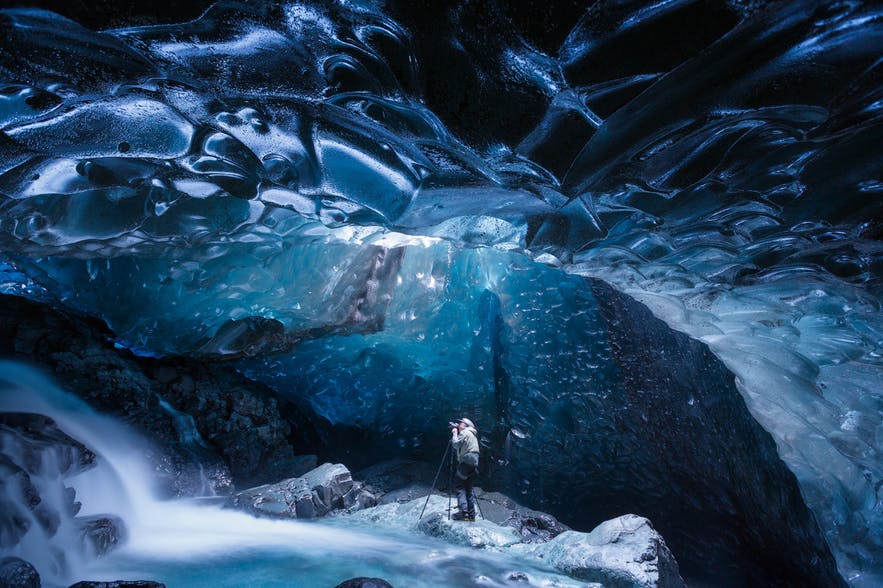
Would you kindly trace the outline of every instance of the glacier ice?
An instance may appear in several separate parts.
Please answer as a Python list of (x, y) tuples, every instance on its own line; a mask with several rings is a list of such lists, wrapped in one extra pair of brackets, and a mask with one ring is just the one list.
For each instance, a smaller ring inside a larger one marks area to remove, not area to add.
[[(549, 392), (572, 389), (580, 379), (615, 380), (585, 338), (606, 337), (585, 278), (599, 278), (641, 302), (674, 328), (706, 344), (730, 368), (751, 415), (770, 433), (825, 534), (842, 574), (857, 586), (879, 582), (883, 560), (883, 400), (883, 343), (880, 166), (874, 154), (881, 137), (881, 9), (868, 2), (820, 4), (797, 0), (766, 8), (749, 3), (675, 2), (592, 7), (546, 54), (509, 29), (482, 36), (475, 21), (502, 22), (499, 6), (485, 13), (468, 2), (433, 33), (442, 9), (428, 16), (407, 5), (385, 11), (370, 2), (283, 2), (249, 6), (221, 1), (189, 23), (92, 31), (46, 10), (0, 10), (0, 25), (12, 50), (0, 54), (0, 244), (3, 291), (27, 294), (101, 316), (134, 351), (241, 360), (241, 368), (284, 389), (296, 383), (328, 419), (353, 426), (381, 425), (405, 447), (425, 444), (423, 422), (463, 408), (503, 402), (500, 390), (519, 390), (561, 430), (578, 430), (593, 419)], [(507, 422), (513, 431), (532, 431), (536, 422)], [(392, 416), (405, 412), (416, 420), (403, 424)], [(687, 34), (683, 22), (705, 23)]]

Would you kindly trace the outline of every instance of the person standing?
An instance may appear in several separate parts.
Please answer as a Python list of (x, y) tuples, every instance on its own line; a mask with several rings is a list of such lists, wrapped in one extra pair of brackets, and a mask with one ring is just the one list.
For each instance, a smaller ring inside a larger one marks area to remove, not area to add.
[(475, 500), (473, 490), (473, 484), (478, 471), (479, 459), (479, 446), (476, 428), (471, 420), (465, 417), (458, 420), (452, 430), (452, 438), (451, 442), (457, 461), (454, 486), (457, 491), (458, 507), (458, 512), (451, 517), (456, 520), (475, 521)]

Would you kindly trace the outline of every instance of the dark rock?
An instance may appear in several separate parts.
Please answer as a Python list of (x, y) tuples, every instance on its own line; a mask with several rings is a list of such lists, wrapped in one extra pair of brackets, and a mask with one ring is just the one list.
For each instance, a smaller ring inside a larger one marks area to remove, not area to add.
[(292, 476), (303, 472), (304, 458), (295, 456), (295, 447), (311, 450), (322, 444), (315, 423), (322, 422), (310, 409), (279, 398), (269, 389), (244, 377), (231, 368), (182, 358), (163, 360), (144, 358), (139, 360), (147, 376), (158, 380), (157, 392), (179, 412), (192, 416), (196, 431), (207, 446), (222, 456), (237, 486), (246, 486)]
[[(95, 454), (81, 443), (72, 438), (58, 428), (54, 420), (44, 415), (28, 413), (0, 413), (0, 439), (5, 440), (4, 452), (15, 451), (20, 454), (14, 458), (25, 470), (32, 474), (39, 473), (45, 464), (44, 454), (51, 451), (53, 458), (52, 462), (58, 467), (57, 474), (63, 476), (75, 475), (94, 466)], [(13, 450), (8, 447), (13, 444), (17, 447)]]
[(35, 568), (28, 562), (19, 558), (13, 557), (5, 557), (0, 560), (0, 586), (7, 588), (40, 588), (41, 584), (40, 577)]
[(256, 487), (234, 494), (229, 501), (229, 506), (260, 516), (265, 516), (289, 518), (312, 518), (316, 516), (316, 510), (312, 500), (312, 493), (303, 478), (293, 478), (277, 483)]
[(98, 581), (79, 581), (68, 588), (165, 588), (165, 584), (153, 581), (133, 580), (121, 580), (108, 582)]
[[(0, 481), (0, 503), (3, 507), (0, 517), (0, 545), (7, 547), (17, 544), (36, 522), (49, 537), (56, 534), (64, 518), (73, 518), (81, 507), (72, 488), (64, 486), (61, 479), (77, 474), (94, 466), (96, 457), (92, 451), (59, 429), (52, 419), (43, 415), (27, 413), (0, 413), (0, 471), (3, 475)], [(49, 492), (60, 496), (61, 503), (43, 501), (40, 491), (47, 492), (46, 483), (52, 488)]]
[(495, 523), (512, 527), (522, 537), (522, 541), (527, 543), (547, 541), (570, 529), (550, 514), (525, 507), (508, 497), (498, 492), (486, 492), (476, 489), (476, 499), (481, 510), (482, 516)]
[(125, 525), (122, 520), (117, 517), (106, 515), (82, 517), (76, 519), (79, 526), (82, 539), (87, 550), (97, 555), (105, 554), (125, 540), (127, 535)]
[[(0, 548), (9, 549), (21, 544), (27, 554), (37, 540), (43, 553), (52, 561), (45, 569), (68, 570), (68, 554), (75, 552), (92, 556), (104, 554), (119, 545), (126, 538), (125, 528), (121, 519), (111, 516), (75, 517), (81, 508), (74, 489), (64, 485), (64, 479), (73, 473), (77, 473), (95, 465), (96, 455), (82, 444), (59, 430), (53, 420), (39, 414), (0, 414), (0, 502)], [(61, 529), (75, 529), (79, 536), (80, 541), (66, 533)], [(4, 586), (12, 584), (0, 582)]]
[(0, 354), (22, 357), (48, 367), (65, 382), (65, 387), (101, 411), (119, 417), (157, 443), (162, 450), (148, 454), (170, 495), (228, 494), (234, 485), (248, 486), (304, 473), (304, 459), (295, 457), (295, 446), (305, 453), (322, 448), (325, 423), (310, 408), (277, 398), (269, 388), (248, 379), (230, 367), (184, 358), (143, 358), (114, 346), (112, 333), (99, 321), (13, 296), (1, 295), (0, 300)]
[(29, 474), (0, 452), (0, 548), (9, 548), (18, 543), (23, 536), (27, 533), (32, 524), (32, 518), (27, 511), (34, 511), (39, 505), (41, 501), (39, 493), (32, 483)]
[[(396, 459), (376, 464), (361, 470), (355, 476), (377, 492), (377, 504), (384, 504), (395, 502), (403, 503), (429, 494), (432, 486), (436, 471), (436, 467), (425, 462), (405, 459)], [(446, 487), (447, 480), (440, 480), (439, 484)]]
[(391, 584), (382, 579), (378, 578), (357, 577), (345, 581), (337, 585), (335, 588), (393, 588)]

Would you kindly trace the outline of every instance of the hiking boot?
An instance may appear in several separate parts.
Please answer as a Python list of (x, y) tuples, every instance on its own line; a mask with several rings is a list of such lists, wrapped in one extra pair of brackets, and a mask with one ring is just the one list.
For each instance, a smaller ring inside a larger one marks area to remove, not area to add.
[(452, 519), (460, 521), (472, 522), (476, 521), (474, 515), (470, 515), (466, 513), (459, 512), (452, 514)]

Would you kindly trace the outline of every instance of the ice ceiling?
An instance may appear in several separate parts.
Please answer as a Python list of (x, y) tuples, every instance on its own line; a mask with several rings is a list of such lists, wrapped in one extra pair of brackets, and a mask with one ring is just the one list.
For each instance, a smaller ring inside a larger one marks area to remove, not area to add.
[(732, 372), (753, 417), (773, 436), (848, 579), (883, 568), (883, 316), (881, 312), (883, 261), (883, 8), (860, 2), (790, 2), (767, 7), (737, 1), (592, 4), (558, 45), (517, 33), (505, 16), (465, 1), (434, 28), (404, 5), (339, 0), (330, 3), (218, 4), (188, 23), (93, 31), (51, 12), (23, 9), (0, 11), (0, 238), (3, 290), (76, 308), (105, 319), (125, 346), (142, 353), (227, 358), (283, 388), (293, 379), (309, 389), (317, 409), (332, 421), (391, 427), (379, 388), (383, 372), (400, 374), (389, 397), (423, 391), (441, 391), (445, 411), (463, 406), (449, 391), (486, 387), (485, 356), (494, 354), (486, 317), (499, 315), (541, 367), (522, 375), (526, 386), (566, 388), (568, 377), (591, 377), (592, 363), (549, 334), (593, 329), (578, 303), (581, 276), (599, 278), (643, 303), (672, 327), (708, 345)]

